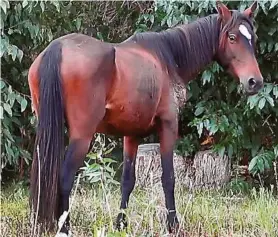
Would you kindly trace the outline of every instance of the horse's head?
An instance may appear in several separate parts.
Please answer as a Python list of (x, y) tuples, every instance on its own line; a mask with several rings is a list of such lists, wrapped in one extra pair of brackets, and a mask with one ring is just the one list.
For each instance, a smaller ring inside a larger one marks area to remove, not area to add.
[(239, 79), (248, 94), (256, 94), (263, 86), (263, 79), (255, 55), (255, 35), (252, 22), (253, 14), (257, 7), (257, 2), (255, 2), (247, 9), (241, 13), (235, 10), (231, 11), (222, 3), (217, 1), (217, 7), (219, 18), (221, 25), (219, 47), (217, 54), (217, 59), (218, 63), (228, 70), (231, 74)]

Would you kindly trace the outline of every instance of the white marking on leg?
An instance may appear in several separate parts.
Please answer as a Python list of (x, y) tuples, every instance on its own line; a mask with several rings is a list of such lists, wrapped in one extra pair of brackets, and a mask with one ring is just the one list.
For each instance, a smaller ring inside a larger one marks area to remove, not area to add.
[(59, 232), (61, 233), (56, 234), (55, 237), (69, 237), (67, 234), (63, 233)]
[(59, 229), (61, 229), (68, 215), (68, 212), (66, 211), (64, 211), (62, 215), (61, 215), (59, 219), (58, 224)]
[(55, 235), (55, 237), (72, 237), (72, 233), (69, 229), (68, 234), (68, 235), (65, 233), (60, 232)]
[(245, 25), (241, 24), (239, 27), (239, 30), (241, 34), (247, 38), (251, 46), (251, 41), (252, 37), (247, 28)]

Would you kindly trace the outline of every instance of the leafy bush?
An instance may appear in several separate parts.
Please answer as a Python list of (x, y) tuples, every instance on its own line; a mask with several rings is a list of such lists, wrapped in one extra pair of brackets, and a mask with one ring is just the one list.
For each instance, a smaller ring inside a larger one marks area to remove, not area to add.
[(255, 156), (253, 158), (250, 163), (248, 168), (250, 172), (255, 175), (255, 174), (262, 173), (266, 170), (268, 170), (272, 167), (273, 163), (276, 159), (277, 161), (278, 153), (278, 145), (277, 145), (272, 149), (274, 150), (265, 150), (262, 148), (260, 152)]

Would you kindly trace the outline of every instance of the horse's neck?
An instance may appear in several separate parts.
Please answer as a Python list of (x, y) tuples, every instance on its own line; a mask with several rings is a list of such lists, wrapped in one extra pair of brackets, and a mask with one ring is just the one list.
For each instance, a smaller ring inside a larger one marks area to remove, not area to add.
[(198, 24), (198, 22), (193, 22), (180, 28), (184, 34), (184, 41), (185, 43), (184, 52), (179, 52), (178, 58), (183, 56), (181, 54), (187, 55), (183, 59), (184, 61), (178, 69), (177, 67), (177, 72), (185, 84), (196, 77), (200, 71), (201, 71), (214, 60), (215, 55), (218, 49), (219, 43), (219, 32), (218, 25), (213, 24), (218, 24), (216, 19), (211, 19), (212, 22), (203, 20), (201, 20), (202, 22)]

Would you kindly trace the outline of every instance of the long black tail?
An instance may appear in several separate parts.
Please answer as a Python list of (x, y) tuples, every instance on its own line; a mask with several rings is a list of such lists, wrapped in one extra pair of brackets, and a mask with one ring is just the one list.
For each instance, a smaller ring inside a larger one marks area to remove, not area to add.
[(59, 195), (59, 181), (60, 165), (64, 156), (64, 110), (62, 94), (61, 76), (60, 72), (62, 56), (62, 44), (58, 41), (53, 41), (46, 50), (42, 58), (39, 68), (39, 105), (38, 122), (32, 167), (31, 174), (31, 194), (30, 199), (33, 216), (33, 220), (37, 219), (39, 223), (41, 223), (43, 228), (52, 231), (54, 228), (58, 217)]

